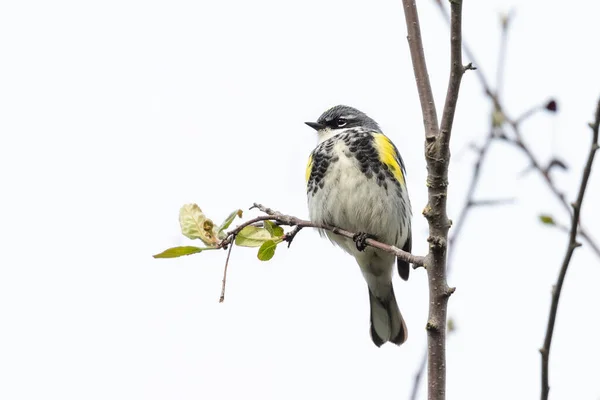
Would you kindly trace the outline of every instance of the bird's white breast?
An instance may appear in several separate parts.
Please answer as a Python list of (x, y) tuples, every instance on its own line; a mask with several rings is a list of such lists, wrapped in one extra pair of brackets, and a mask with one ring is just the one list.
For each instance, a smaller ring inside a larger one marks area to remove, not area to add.
[[(313, 194), (309, 193), (308, 199), (310, 219), (315, 222), (330, 224), (354, 232), (363, 232), (376, 235), (378, 239), (390, 244), (401, 245), (406, 241), (410, 227), (410, 221), (406, 221), (402, 215), (401, 209), (404, 205), (391, 184), (389, 190), (377, 184), (375, 179), (366, 177), (360, 168), (359, 164), (343, 140), (337, 140), (332, 149), (332, 158), (338, 161), (331, 162), (323, 180), (323, 187)], [(330, 239), (352, 254), (357, 252), (355, 244), (350, 240), (346, 240), (336, 235), (328, 235)], [(402, 194), (406, 196), (405, 189)]]

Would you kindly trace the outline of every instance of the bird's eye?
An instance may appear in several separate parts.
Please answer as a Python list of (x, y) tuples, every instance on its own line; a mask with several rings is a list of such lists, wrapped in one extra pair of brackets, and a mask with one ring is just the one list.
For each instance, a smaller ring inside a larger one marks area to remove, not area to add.
[(347, 120), (343, 118), (337, 118), (335, 122), (337, 127), (343, 127), (347, 124)]

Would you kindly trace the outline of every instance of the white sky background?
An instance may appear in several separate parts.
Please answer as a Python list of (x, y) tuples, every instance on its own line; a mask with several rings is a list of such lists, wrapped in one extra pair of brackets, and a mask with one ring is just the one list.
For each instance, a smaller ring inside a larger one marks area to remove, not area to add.
[[(303, 122), (314, 120), (327, 108), (340, 103), (355, 106), (375, 118), (400, 149), (406, 163), (414, 214), (414, 253), (425, 254), (427, 225), (420, 213), (426, 202), (422, 123), (400, 1), (289, 1), (208, 1), (3, 2), (0, 14), (0, 240), (0, 397), (4, 399), (247, 399), (408, 398), (426, 338), (427, 290), (424, 270), (412, 271), (409, 283), (395, 281), (398, 300), (409, 327), (409, 341), (401, 347), (374, 347), (369, 337), (367, 288), (354, 261), (313, 232), (303, 230), (289, 250), (280, 247), (271, 263), (258, 262), (254, 249), (233, 249), (225, 304), (218, 303), (225, 252), (214, 252), (173, 260), (155, 260), (150, 256), (172, 246), (190, 243), (179, 234), (177, 215), (182, 203), (197, 202), (217, 223), (235, 208), (246, 208), (256, 201), (297, 216), (307, 217), (303, 170), (317, 137)], [(536, 215), (545, 211), (568, 223), (561, 208), (534, 173), (517, 180), (527, 161), (515, 150), (498, 146), (491, 153), (479, 192), (482, 198), (518, 196), (516, 205), (473, 211), (458, 245), (450, 285), (458, 287), (448, 310), (458, 329), (448, 342), (448, 398), (453, 399), (537, 398), (539, 394), (540, 356), (552, 286), (566, 248), (567, 235), (539, 224)], [(560, 102), (558, 115), (539, 114), (523, 126), (527, 138), (545, 161), (557, 151), (572, 169), (556, 173), (557, 183), (574, 199), (589, 144), (589, 123), (600, 91), (600, 54), (597, 50), (599, 3), (586, 1), (529, 1), (464, 2), (464, 33), (490, 79), (494, 78), (499, 34), (498, 13), (517, 5), (507, 58), (505, 102), (512, 116), (552, 96)], [(577, 250), (563, 290), (551, 357), (551, 398), (600, 399), (599, 291), (600, 261), (586, 247)], [(464, 78), (453, 134), (449, 217), (456, 219), (475, 156), (465, 148), (470, 141), (481, 141), (488, 130), (489, 108), (474, 73)], [(444, 103), (449, 63), (447, 28), (431, 0), (418, 3), (429, 69), (438, 107)], [(582, 214), (588, 229), (600, 241), (598, 168), (596, 164)]]

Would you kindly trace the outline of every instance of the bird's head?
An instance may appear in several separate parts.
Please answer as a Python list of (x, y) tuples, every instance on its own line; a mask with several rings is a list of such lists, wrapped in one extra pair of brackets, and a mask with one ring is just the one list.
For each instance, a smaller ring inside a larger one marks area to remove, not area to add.
[(342, 105), (338, 105), (327, 110), (318, 118), (317, 122), (306, 122), (306, 124), (317, 131), (319, 137), (319, 141), (321, 142), (346, 131), (353, 128), (360, 128), (367, 130), (380, 131), (378, 124), (364, 113), (352, 107)]

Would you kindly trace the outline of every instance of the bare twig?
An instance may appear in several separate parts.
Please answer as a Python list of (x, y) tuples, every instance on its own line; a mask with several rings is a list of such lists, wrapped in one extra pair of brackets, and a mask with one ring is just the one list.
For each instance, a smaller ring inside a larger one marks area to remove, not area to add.
[[(323, 224), (318, 224), (292, 216), (283, 214), (255, 202), (251, 209), (256, 208), (266, 214), (246, 221), (227, 233), (225, 238), (215, 247), (221, 249), (228, 249), (223, 275), (221, 293), (219, 301), (221, 303), (224, 301), (228, 266), (231, 252), (233, 247), (236, 236), (247, 226), (256, 226), (265, 221), (271, 221), (281, 226), (292, 226), (295, 228), (285, 235), (285, 240), (288, 241), (288, 247), (299, 231), (303, 228), (310, 227), (330, 231), (336, 234), (352, 239), (355, 237), (355, 233), (334, 226)], [(365, 244), (372, 247), (391, 253), (400, 259), (409, 263), (413, 264), (414, 268), (425, 265), (425, 257), (421, 256), (416, 256), (394, 246), (371, 239), (367, 237)]]
[(503, 86), (504, 75), (505, 69), (506, 52), (508, 40), (509, 26), (512, 20), (512, 12), (509, 12), (501, 17), (501, 35), (499, 51), (498, 59), (498, 63), (496, 83), (496, 94), (499, 100), (500, 99)]
[(296, 226), (291, 232), (287, 233), (284, 240), (288, 242), (288, 248), (291, 246), (292, 242), (296, 236), (302, 228), (303, 227)]
[[(507, 117), (501, 109), (500, 110), (505, 116), (507, 122), (511, 128), (514, 134), (514, 138), (509, 138), (505, 141), (514, 145), (523, 152), (530, 162), (531, 168), (537, 171), (547, 185), (549, 189), (559, 201), (565, 210), (572, 216), (572, 207), (566, 199), (565, 193), (557, 187), (552, 177), (547, 170), (533, 153), (531, 149), (523, 140), (519, 124)], [(584, 227), (580, 225), (579, 228), (579, 235), (586, 241), (597, 256), (600, 257), (600, 246), (593, 240)]]
[(511, 204), (515, 203), (516, 199), (514, 198), (499, 198), (497, 199), (485, 199), (473, 200), (469, 205), (469, 207), (484, 207), (503, 205)]
[[(533, 153), (530, 147), (523, 141), (520, 129), (520, 124), (536, 110), (542, 109), (542, 107), (535, 107), (525, 113), (516, 119), (509, 117), (498, 96), (492, 89), (473, 53), (467, 43), (463, 41), (463, 50), (467, 58), (477, 66), (476, 74), (486, 94), (492, 102), (495, 110), (500, 113), (513, 132), (515, 137), (513, 140), (505, 136), (501, 138), (507, 139), (508, 143), (512, 144), (523, 151), (533, 169), (539, 173), (551, 192), (562, 205), (565, 210), (571, 215), (572, 211), (571, 206), (565, 198), (564, 192), (559, 190), (551, 176), (547, 173), (546, 169)], [(600, 246), (590, 235), (584, 227), (580, 225), (579, 230), (579, 236), (586, 241), (596, 256), (600, 257)], [(446, 21), (450, 22), (449, 14), (447, 9), (444, 5), (441, 0), (434, 0)]]
[(403, 4), (408, 34), (407, 38), (409, 45), (416, 82), (421, 105), (422, 112), (424, 119), (425, 132), (427, 138), (435, 138), (439, 133), (437, 115), (428, 73), (425, 59), (417, 10), (415, 0), (403, 0)]
[(221, 303), (224, 301), (226, 284), (227, 273), (230, 255), (233, 247), (234, 247), (232, 243), (229, 247), (224, 268), (222, 283), (222, 288), (220, 297), (219, 302)]
[(518, 125), (520, 124), (527, 119), (531, 117), (538, 112), (544, 110), (544, 105), (537, 105), (535, 106), (530, 108), (524, 112), (515, 119), (515, 123)]
[(572, 205), (573, 211), (568, 246), (557, 280), (552, 292), (552, 299), (544, 343), (540, 350), (542, 361), (542, 376), (541, 399), (547, 400), (549, 393), (549, 359), (554, 327), (562, 288), (564, 281), (574, 250), (581, 245), (577, 240), (578, 227), (582, 204), (589, 179), (596, 151), (599, 147), (598, 143), (600, 126), (600, 101), (599, 99), (595, 114), (595, 121), (591, 125), (593, 133), (592, 136), (592, 141), (586, 164), (584, 168), (578, 195), (576, 201)]
[(449, 144), (461, 80), (465, 71), (473, 68), (462, 66), (462, 37), (461, 24), (462, 0), (451, 0), (450, 45), (451, 49), (450, 78), (441, 123), (438, 128), (437, 115), (426, 65), (417, 10), (415, 0), (402, 0), (406, 20), (409, 46), (423, 117), (425, 132), (425, 151), (428, 173), (427, 179), (428, 193), (428, 203), (423, 212), (429, 224), (429, 252), (426, 259), (429, 287), (429, 315), (426, 328), (428, 336), (428, 397), (432, 400), (445, 399), (446, 362), (445, 355), (447, 302), (454, 289), (448, 287), (446, 280), (446, 262), (448, 238), (448, 230), (451, 223), (447, 216), (446, 207), (448, 179), (448, 169), (450, 156)]
[[(258, 216), (241, 224), (231, 231), (227, 232), (226, 237), (219, 243), (218, 248), (224, 248), (233, 243), (235, 237), (244, 227), (255, 224), (258, 222), (267, 220), (272, 221), (284, 226), (293, 226), (297, 228), (308, 228), (308, 227), (326, 230), (347, 238), (353, 239), (356, 234), (341, 228), (325, 224), (319, 224), (275, 211), (255, 202), (252, 208), (256, 208), (268, 215)], [(370, 246), (393, 254), (402, 260), (417, 266), (424, 266), (425, 261), (425, 257), (421, 256), (416, 256), (394, 246), (368, 238), (364, 242)]]
[(425, 349), (425, 351), (422, 357), (421, 362), (414, 377), (413, 386), (410, 399), (413, 400), (417, 400), (418, 392), (424, 371), (427, 364), (427, 349)]
[[(465, 54), (467, 59), (476, 67), (474, 70), (486, 92), (492, 93), (491, 86), (488, 82), (483, 72), (480, 67), (481, 64), (477, 62), (474, 54), (464, 40), (463, 41), (462, 48)], [(442, 0), (434, 0), (438, 6), (446, 22), (450, 24), (450, 15)]]

